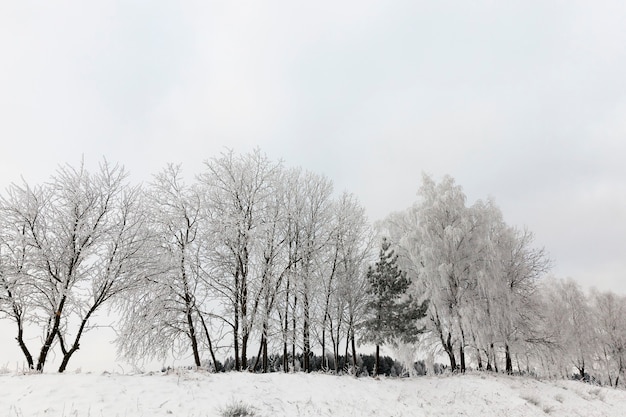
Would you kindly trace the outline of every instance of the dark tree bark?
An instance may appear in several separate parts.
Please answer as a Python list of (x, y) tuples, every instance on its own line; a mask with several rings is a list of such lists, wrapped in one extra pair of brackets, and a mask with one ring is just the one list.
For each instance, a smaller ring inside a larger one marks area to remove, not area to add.
[(375, 368), (374, 372), (375, 376), (379, 376), (380, 372), (380, 346), (378, 345), (376, 345), (375, 362)]
[(237, 301), (235, 304), (235, 310), (233, 328), (233, 344), (235, 360), (235, 370), (239, 371), (241, 370), (241, 366), (239, 352), (239, 314), (235, 311), (237, 311)]
[(38, 358), (36, 370), (42, 372), (50, 349), (57, 335), (60, 324), (60, 320), (63, 309), (67, 298), (63, 296), (56, 312), (52, 321), (53, 321), (52, 328), (48, 330), (45, 341), (41, 348), (40, 353)]
[(449, 357), (451, 369), (453, 372), (457, 370), (457, 364), (453, 349), (453, 346), (451, 340), (451, 333), (450, 334), (449, 332), (446, 340), (444, 344), (443, 342), (444, 349)]
[(244, 247), (243, 254), (243, 258), (241, 261), (241, 280), (242, 290), (240, 304), (241, 317), (247, 319), (244, 323), (245, 325), (241, 330), (242, 334), (241, 347), (241, 370), (247, 370), (248, 366), (247, 361), (247, 348), (250, 330), (247, 324), (249, 321), (247, 309), (248, 305), (248, 289), (247, 285), (248, 265), (248, 251), (246, 247)]
[(5, 288), (7, 292), (7, 299), (12, 300), (13, 306), (12, 304), (13, 318), (15, 319), (18, 329), (18, 331), (16, 339), (27, 361), (29, 370), (34, 368), (33, 357), (25, 343), (23, 339), (23, 318), (22, 311), (13, 298), (13, 293), (5, 282)]
[(292, 351), (292, 369), (296, 370), (296, 364), (295, 366), (296, 356), (296, 332), (297, 326), (296, 313), (295, 315), (298, 299), (297, 295), (295, 296), (294, 297), (294, 305), (292, 317), (292, 347), (291, 345)]
[(201, 363), (197, 339), (192, 315), (189, 309), (186, 315), (188, 328), (189, 332), (189, 336), (191, 343), (195, 366), (200, 368)]
[(261, 334), (261, 339), (260, 339), (258, 352), (255, 359), (252, 369), (255, 373), (259, 368), (259, 364), (262, 360), (261, 355), (262, 357), (264, 341), (265, 337), (264, 334)]
[(219, 373), (220, 369), (218, 369), (218, 363), (216, 359), (214, 350), (208, 327), (201, 312), (199, 311), (198, 310), (198, 315), (200, 319), (206, 336), (210, 354), (212, 359), (215, 371)]
[(352, 364), (354, 369), (355, 375), (357, 372), (357, 363), (356, 348), (354, 330), (352, 330), (350, 340), (351, 340), (352, 360)]
[(61, 349), (63, 354), (63, 358), (59, 368), (57, 372), (61, 373), (65, 371), (70, 360), (72, 356), (80, 347), (80, 340), (87, 324), (91, 316), (98, 307), (99, 305), (97, 302), (88, 312), (82, 320), (75, 338), (71, 347), (68, 351), (65, 346), (64, 339), (60, 332), (57, 333)]
[(283, 371), (287, 374), (289, 371), (288, 348), (287, 335), (289, 331), (289, 307), (290, 279), (288, 275), (286, 283), (285, 304), (284, 320), (283, 335)]
[(463, 373), (466, 371), (465, 354), (464, 348), (462, 344), (459, 346), (460, 364), (460, 372)]
[(27, 361), (29, 370), (34, 368), (33, 358), (25, 343), (23, 339), (23, 327), (21, 321), (18, 321), (18, 333), (16, 339)]
[(512, 362), (512, 360), (508, 343), (506, 344), (505, 345), (505, 365), (506, 373), (510, 375), (511, 374), (513, 373)]
[[(465, 348), (465, 334), (462, 326), (460, 326), (461, 340), (459, 349), (460, 361), (460, 372), (463, 373), (466, 371)], [(459, 317), (460, 321), (461, 317)]]
[(268, 371), (268, 356), (267, 343), (267, 339), (268, 338), (264, 337), (262, 345), (263, 347), (263, 353), (262, 351), (263, 359), (262, 365), (263, 367), (263, 373), (267, 373)]

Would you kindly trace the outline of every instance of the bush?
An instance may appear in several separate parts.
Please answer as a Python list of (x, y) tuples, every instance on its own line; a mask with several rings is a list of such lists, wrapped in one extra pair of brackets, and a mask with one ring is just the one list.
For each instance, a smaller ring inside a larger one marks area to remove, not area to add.
[[(340, 355), (338, 359), (338, 369), (340, 374), (348, 373), (358, 376), (365, 376), (374, 375), (375, 361), (375, 356), (371, 354), (357, 356), (356, 369), (353, 369), (351, 356), (347, 357)], [(402, 363), (389, 356), (380, 356), (380, 376), (397, 377), (405, 376), (407, 372)], [(310, 368), (310, 372), (333, 372), (335, 368), (334, 358), (332, 354), (327, 353), (326, 363), (324, 363), (322, 356), (311, 354), (309, 358)], [(272, 354), (268, 356), (268, 372), (283, 372), (283, 356), (279, 354)], [(235, 363), (234, 358), (230, 357), (225, 359), (223, 364), (218, 362), (218, 366), (219, 372), (226, 372), (233, 371), (235, 367)], [(289, 370), (293, 372), (298, 372), (302, 370), (303, 357), (301, 353), (295, 356), (295, 369), (292, 365), (293, 357), (289, 355)], [(425, 361), (421, 360), (414, 363), (413, 367), (416, 375), (427, 375), (427, 371)], [(248, 361), (250, 371), (257, 372), (262, 372), (260, 361), (255, 370), (253, 368), (257, 358), (253, 356)], [(434, 371), (436, 375), (445, 372), (446, 366), (436, 362)]]

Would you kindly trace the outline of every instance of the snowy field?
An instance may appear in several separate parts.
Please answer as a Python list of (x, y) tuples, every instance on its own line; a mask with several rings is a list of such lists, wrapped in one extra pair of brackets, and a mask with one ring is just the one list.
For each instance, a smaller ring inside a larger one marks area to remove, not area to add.
[(197, 372), (180, 372), (169, 374), (118, 375), (114, 374), (76, 374), (0, 375), (0, 415), (14, 417), (44, 416), (49, 417), (105, 417), (166, 416), (189, 417), (219, 416), (236, 404), (243, 404), (253, 416), (350, 416), (508, 416), (626, 416), (626, 391), (602, 388), (574, 381), (538, 381), (533, 379), (484, 374), (471, 374), (460, 376), (422, 377), (411, 379), (382, 379), (343, 377), (320, 374), (251, 374), (243, 373), (209, 374)]

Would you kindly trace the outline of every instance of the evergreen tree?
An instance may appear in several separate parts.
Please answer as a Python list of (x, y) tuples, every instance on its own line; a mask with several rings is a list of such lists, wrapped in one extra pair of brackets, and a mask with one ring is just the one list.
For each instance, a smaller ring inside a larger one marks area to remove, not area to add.
[(411, 283), (407, 276), (406, 272), (400, 270), (397, 263), (398, 256), (394, 252), (386, 238), (383, 238), (378, 262), (368, 268), (367, 276), (370, 293), (370, 300), (368, 304), (369, 318), (364, 324), (365, 333), (363, 340), (376, 344), (375, 367), (375, 374), (378, 375), (380, 370), (380, 362), (379, 358), (380, 346), (395, 340), (400, 340), (404, 342), (414, 342), (424, 329), (417, 327), (416, 321), (424, 317), (428, 306), (428, 299), (418, 304), (407, 291)]

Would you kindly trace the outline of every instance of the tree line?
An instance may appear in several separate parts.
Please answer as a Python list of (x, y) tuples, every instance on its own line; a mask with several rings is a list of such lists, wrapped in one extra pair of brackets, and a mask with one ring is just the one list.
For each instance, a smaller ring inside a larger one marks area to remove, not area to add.
[(543, 376), (571, 377), (575, 374), (584, 379), (617, 386), (625, 372), (626, 333), (626, 297), (607, 292), (594, 291), (587, 296), (573, 280), (564, 281), (547, 276), (552, 264), (544, 249), (535, 247), (532, 232), (506, 225), (499, 209), (492, 200), (478, 201), (468, 207), (462, 188), (448, 175), (438, 183), (424, 174), (417, 200), (411, 207), (387, 217), (381, 224), (381, 230), (398, 250), (400, 266), (414, 278), (412, 289), (418, 294), (426, 294), (429, 299), (427, 331), (421, 341), (428, 350), (446, 356), (452, 369), (464, 372), (469, 363), (478, 369), (531, 374)]
[[(446, 357), (451, 369), (463, 372), (468, 367), (514, 372), (563, 373), (572, 367), (616, 386), (623, 374), (626, 331), (624, 298), (610, 293), (564, 297), (561, 287), (579, 295), (583, 293), (574, 283), (563, 284), (544, 279), (552, 265), (544, 250), (533, 246), (533, 233), (506, 225), (495, 203), (479, 201), (468, 207), (462, 189), (448, 176), (438, 183), (424, 175), (416, 204), (405, 210), (392, 214), (373, 228), (356, 196), (346, 192), (336, 196), (329, 178), (270, 160), (259, 150), (244, 154), (227, 151), (205, 162), (203, 171), (188, 184), (180, 166), (168, 165), (147, 184), (132, 185), (124, 168), (104, 161), (95, 172), (65, 164), (43, 185), (12, 184), (0, 198), (0, 312), (16, 326), (14, 336), (29, 367), (42, 372), (51, 350), (61, 353), (60, 373), (65, 370), (86, 331), (94, 331), (94, 315), (99, 311), (115, 311), (118, 355), (130, 361), (191, 354), (195, 366), (218, 367), (220, 357), (233, 357), (233, 369), (269, 371), (271, 358), (281, 357), (281, 370), (311, 370), (314, 352), (321, 352), (321, 367), (339, 372), (340, 358), (350, 358), (350, 366), (357, 369), (357, 347), (365, 343), (376, 347), (376, 359), (381, 345)], [(35, 347), (27, 332), (40, 332), (40, 342)], [(593, 328), (601, 319), (607, 326)]]

